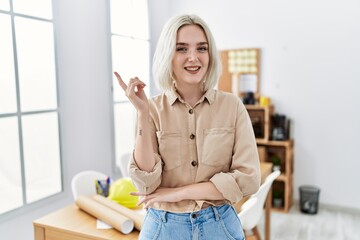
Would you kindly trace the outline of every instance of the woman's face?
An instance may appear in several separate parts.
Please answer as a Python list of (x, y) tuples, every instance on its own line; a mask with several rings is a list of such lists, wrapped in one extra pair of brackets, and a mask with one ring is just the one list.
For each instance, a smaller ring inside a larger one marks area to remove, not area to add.
[(177, 83), (177, 87), (193, 85), (202, 87), (202, 81), (208, 69), (209, 61), (208, 43), (204, 32), (200, 26), (196, 25), (185, 25), (179, 29), (177, 34), (176, 49), (174, 57), (172, 61), (173, 73)]

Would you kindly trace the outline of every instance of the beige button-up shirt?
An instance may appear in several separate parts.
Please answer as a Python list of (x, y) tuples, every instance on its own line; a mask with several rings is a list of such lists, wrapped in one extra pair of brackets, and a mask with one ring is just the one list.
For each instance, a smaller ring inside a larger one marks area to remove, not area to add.
[(191, 184), (210, 181), (222, 193), (224, 200), (211, 201), (207, 200), (185, 200), (174, 203), (162, 202), (154, 204), (153, 208), (174, 212), (191, 212), (200, 210), (205, 202), (211, 205), (220, 205), (226, 203), (233, 204), (239, 201), (245, 196), (256, 192), (259, 188), (261, 176), (256, 142), (251, 122), (245, 107), (240, 99), (232, 94), (216, 90), (208, 90), (193, 108), (184, 101), (174, 89), (149, 100), (150, 108), (150, 125), (152, 141), (156, 162), (152, 172), (141, 171), (138, 167), (133, 157), (130, 162), (130, 175), (139, 192), (146, 193), (151, 193), (159, 187), (178, 187)]

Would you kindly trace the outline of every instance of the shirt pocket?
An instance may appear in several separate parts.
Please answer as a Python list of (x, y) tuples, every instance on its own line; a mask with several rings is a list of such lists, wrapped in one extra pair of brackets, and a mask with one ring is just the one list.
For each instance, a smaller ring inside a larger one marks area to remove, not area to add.
[(179, 167), (181, 164), (181, 155), (180, 157), (181, 150), (181, 136), (180, 132), (160, 131), (156, 132), (159, 145), (159, 153), (164, 163), (164, 170), (170, 170)]
[(235, 128), (213, 128), (209, 129), (204, 129), (204, 141), (202, 154), (202, 158), (201, 162), (206, 165), (218, 167), (217, 166), (225, 165), (225, 164), (230, 162), (232, 157), (234, 144), (235, 134)]

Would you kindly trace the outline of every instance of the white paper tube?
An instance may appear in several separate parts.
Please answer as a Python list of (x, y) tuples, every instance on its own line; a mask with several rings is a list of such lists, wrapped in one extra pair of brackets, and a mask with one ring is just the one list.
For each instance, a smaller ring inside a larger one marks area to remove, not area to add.
[(95, 195), (94, 194), (93, 199), (99, 203), (104, 205), (104, 206), (108, 207), (117, 212), (134, 221), (134, 225), (136, 229), (140, 231), (143, 223), (144, 216), (133, 210), (123, 206), (115, 202), (100, 195)]
[(133, 230), (134, 226), (134, 221), (116, 211), (115, 211), (108, 207), (96, 201), (90, 197), (82, 196), (78, 196), (77, 200), (76, 198), (76, 203), (79, 208), (93, 216), (99, 219), (113, 227), (123, 233), (126, 234), (130, 233)]

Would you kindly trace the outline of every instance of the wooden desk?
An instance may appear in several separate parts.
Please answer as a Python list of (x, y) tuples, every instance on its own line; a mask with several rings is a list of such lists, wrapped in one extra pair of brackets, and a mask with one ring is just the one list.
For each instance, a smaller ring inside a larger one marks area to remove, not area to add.
[[(129, 234), (125, 235), (114, 229), (96, 229), (96, 219), (80, 209), (74, 204), (71, 205), (49, 214), (33, 222), (34, 230), (35, 240), (86, 240), (90, 239), (95, 240), (133, 240), (138, 239), (139, 232), (135, 229)], [(266, 202), (265, 219), (265, 240), (269, 240), (270, 232), (270, 221), (271, 199), (271, 194), (268, 194)], [(261, 167), (262, 181), (271, 173), (272, 165), (271, 163), (261, 163)]]
[(33, 222), (34, 226), (34, 230), (35, 240), (89, 240), (87, 239), (96, 240), (133, 240), (138, 239), (139, 232), (135, 229), (129, 234), (125, 235), (114, 229), (96, 229), (96, 219), (80, 209), (74, 204), (70, 205), (43, 217)]

